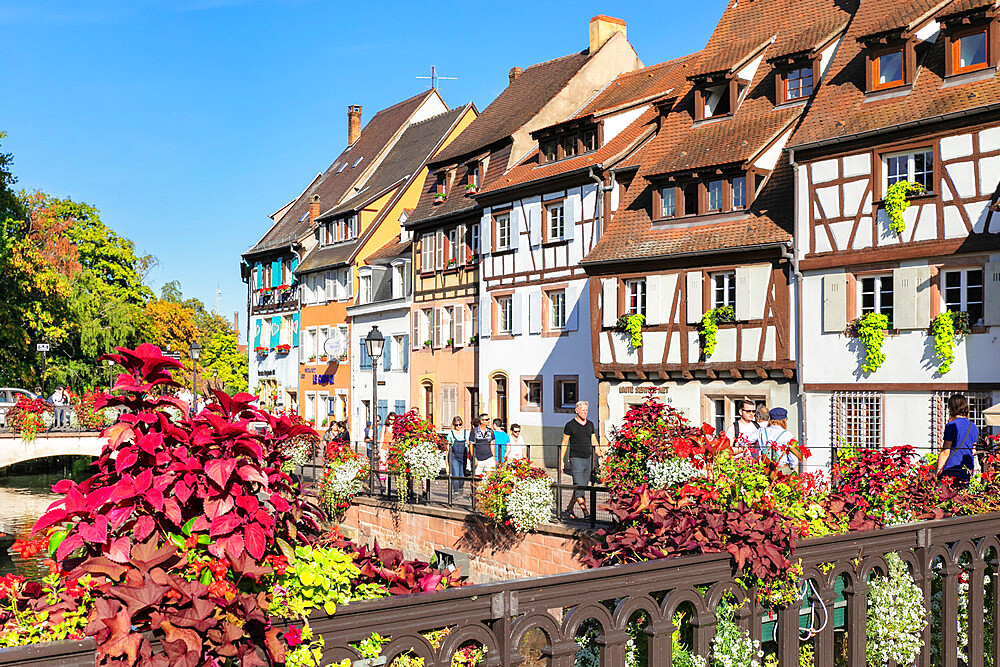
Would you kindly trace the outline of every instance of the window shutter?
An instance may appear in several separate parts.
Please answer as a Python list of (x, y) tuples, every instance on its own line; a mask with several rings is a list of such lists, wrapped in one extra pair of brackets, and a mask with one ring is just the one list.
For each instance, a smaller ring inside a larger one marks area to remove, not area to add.
[(538, 214), (531, 208), (525, 208), (525, 215), (527, 218), (527, 223), (529, 242), (530, 248), (536, 248), (540, 246), (542, 237), (541, 228), (541, 219), (540, 210)]
[(616, 325), (618, 318), (618, 278), (601, 278), (602, 290), (602, 325), (606, 328), (610, 328)]
[(490, 254), (492, 247), (491, 243), (492, 225), (491, 213), (484, 212), (479, 226), (480, 232), (479, 253), (481, 257)]
[(566, 198), (563, 203), (564, 209), (564, 239), (571, 241), (574, 237), (577, 209), (577, 198), (572, 195)]
[[(299, 260), (298, 256), (294, 256), (291, 260), (290, 270), (294, 275), (294, 273), (298, 266)], [(292, 278), (291, 282), (294, 282), (296, 278), (292, 274)]]
[(1000, 326), (1000, 262), (987, 262), (984, 266), (984, 326)]
[(581, 283), (577, 282), (568, 285), (565, 291), (566, 322), (565, 329), (568, 331), (574, 331), (578, 329), (578, 323), (579, 319), (578, 310)]
[(256, 348), (261, 346), (262, 324), (262, 319), (255, 319), (255, 340), (254, 347)]
[(430, 233), (426, 233), (421, 236), (421, 261), (420, 272), (426, 272), (433, 270), (433, 262), (434, 234)]
[(842, 333), (846, 327), (846, 311), (847, 287), (846, 274), (842, 272), (823, 277), (823, 333)]
[(519, 247), (520, 237), (522, 211), (519, 206), (516, 206), (511, 209), (510, 214), (509, 231), (510, 239), (509, 248), (516, 251)]
[(512, 308), (512, 322), (511, 333), (514, 335), (518, 335), (522, 334), (522, 296), (521, 292), (515, 292), (512, 296), (511, 300)]
[(700, 322), (703, 314), (702, 275), (701, 271), (690, 271), (686, 273), (686, 299), (687, 315), (686, 320), (688, 324), (696, 324)]
[(281, 260), (275, 260), (272, 262), (271, 281), (270, 287), (278, 287), (281, 283)]
[(346, 286), (347, 291), (346, 298), (349, 299), (353, 298), (354, 294), (354, 290), (353, 275), (351, 269), (344, 269), (344, 278)]
[(291, 345), (298, 348), (300, 340), (300, 314), (297, 312), (292, 315), (292, 327), (291, 338), (292, 340)]
[(442, 318), (441, 308), (438, 307), (433, 309), (432, 313), (433, 325), (432, 344), (434, 348), (440, 348), (442, 344), (441, 338)]
[(364, 340), (359, 340), (359, 365), (361, 370), (370, 370), (370, 365), (368, 362), (368, 357), (365, 342)]
[(453, 325), (454, 347), (464, 347), (466, 343), (466, 339), (467, 335), (465, 331), (465, 311), (466, 309), (464, 304), (456, 304), (453, 309)]
[(479, 336), (482, 338), (489, 338), (491, 335), (491, 327), (494, 304), (493, 300), (487, 295), (480, 296), (480, 304), (478, 309), (479, 321)]
[(542, 293), (539, 287), (528, 292), (528, 334), (540, 334), (543, 328), (542, 321)]
[(413, 310), (410, 314), (411, 320), (411, 339), (414, 350), (420, 349), (421, 344), (420, 335), (421, 311), (417, 310)]
[(444, 268), (445, 246), (445, 236), (443, 230), (438, 230), (435, 234), (435, 249), (434, 266), (436, 270), (441, 270)]
[(893, 317), (890, 326), (897, 329), (917, 329), (916, 307), (916, 276), (913, 267), (893, 269)]
[(279, 344), (280, 340), (280, 324), (281, 320), (280, 316), (271, 317), (270, 326), (270, 346), (273, 348)]
[(383, 367), (385, 371), (390, 371), (392, 367), (392, 336), (385, 338), (383, 353), (383, 361), (384, 365)]
[(259, 262), (255, 264), (256, 286), (258, 290), (263, 288), (263, 265)]
[(770, 264), (760, 264), (736, 268), (736, 319), (742, 321), (762, 319), (764, 313), (768, 288), (770, 283), (770, 275), (772, 268)]
[(930, 311), (931, 279), (929, 266), (919, 266), (914, 268), (915, 282), (915, 301), (914, 308), (916, 329), (924, 329), (930, 327)]
[(405, 401), (401, 400), (396, 400), (394, 406), (396, 415), (401, 415), (406, 413), (406, 405)]
[(408, 371), (409, 360), (410, 344), (410, 334), (403, 334), (403, 343), (401, 351), (402, 361), (402, 368), (403, 372)]
[(646, 324), (650, 326), (658, 325), (663, 323), (661, 317), (662, 289), (662, 276), (658, 275), (648, 275), (646, 279)]
[(467, 240), (467, 231), (465, 225), (459, 225), (457, 232), (458, 245), (454, 250), (456, 257), (456, 264), (459, 266), (465, 266), (468, 251)]

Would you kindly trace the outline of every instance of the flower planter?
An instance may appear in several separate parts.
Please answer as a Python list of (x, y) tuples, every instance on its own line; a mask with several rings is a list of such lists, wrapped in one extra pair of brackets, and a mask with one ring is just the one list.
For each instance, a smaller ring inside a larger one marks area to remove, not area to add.
[(7, 665), (50, 665), (62, 667), (93, 667), (97, 660), (95, 640), (89, 637), (81, 640), (67, 640), (4, 648), (0, 648), (0, 664)]

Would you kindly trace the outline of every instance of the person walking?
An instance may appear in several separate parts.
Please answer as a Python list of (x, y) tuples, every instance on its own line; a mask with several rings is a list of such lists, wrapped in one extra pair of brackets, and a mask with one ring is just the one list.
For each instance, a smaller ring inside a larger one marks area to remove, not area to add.
[(756, 418), (756, 407), (753, 401), (746, 398), (738, 402), (738, 418), (726, 429), (725, 434), (732, 446), (734, 458), (746, 458), (751, 457), (756, 458), (760, 455), (757, 446), (758, 433), (761, 427)]
[(510, 438), (505, 430), (503, 421), (498, 418), (492, 421), (494, 433), (495, 461), (499, 464), (507, 461), (507, 448), (510, 442)]
[(763, 404), (756, 407), (756, 420), (760, 428), (766, 427), (769, 423), (769, 409)]
[[(395, 418), (395, 413), (389, 412), (386, 417), (380, 434), (378, 452), (378, 465), (379, 469), (384, 470), (387, 468), (388, 454), (394, 438), (393, 429)], [(380, 483), (385, 483), (386, 479), (386, 475), (379, 475)]]
[(568, 451), (569, 461), (569, 470), (572, 477), (574, 489), (569, 506), (561, 515), (565, 519), (575, 518), (574, 512), (577, 505), (582, 509), (583, 518), (588, 517), (583, 487), (589, 485), (591, 477), (595, 455), (599, 456), (603, 455), (597, 436), (594, 424), (588, 419), (589, 405), (586, 401), (578, 401), (575, 407), (575, 417), (565, 425), (560, 450), (560, 461), (565, 461)]
[(494, 446), (495, 434), (490, 425), (490, 420), (487, 412), (479, 415), (478, 423), (473, 429), (470, 437), (473, 447), (475, 466), (474, 474), (477, 478), (487, 473), (494, 468), (496, 463), (494, 456)]
[(527, 447), (521, 432), (521, 426), (515, 423), (510, 426), (510, 442), (507, 449), (507, 460), (523, 459), (527, 457)]
[(939, 479), (949, 482), (955, 486), (964, 488), (968, 486), (975, 464), (975, 447), (979, 437), (978, 427), (968, 418), (968, 402), (964, 395), (954, 394), (948, 400), (948, 407), (951, 419), (945, 426), (941, 448), (937, 461), (937, 472)]
[(793, 470), (797, 467), (801, 454), (794, 437), (787, 429), (787, 410), (778, 406), (769, 411), (769, 424), (759, 430), (756, 445), (760, 456), (765, 457), (774, 462), (778, 467)]
[(452, 478), (452, 489), (455, 494), (460, 493), (464, 488), (466, 473), (466, 462), (469, 457), (468, 443), (469, 439), (469, 432), (463, 426), (463, 420), (457, 416), (452, 421), (451, 428), (446, 436), (449, 447), (449, 473)]

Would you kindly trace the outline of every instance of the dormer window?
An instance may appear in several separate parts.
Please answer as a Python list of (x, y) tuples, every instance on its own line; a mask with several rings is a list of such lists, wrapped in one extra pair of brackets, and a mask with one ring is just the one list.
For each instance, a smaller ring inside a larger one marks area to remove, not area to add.
[(753, 197), (748, 197), (747, 175), (741, 172), (730, 176), (715, 176), (703, 180), (696, 174), (681, 182), (672, 181), (653, 190), (653, 203), (654, 219), (661, 220), (703, 215), (726, 213), (745, 210)]
[(695, 120), (698, 121), (732, 114), (738, 105), (739, 99), (749, 82), (732, 75), (716, 74), (700, 78), (696, 81), (695, 92)]
[(548, 162), (553, 162), (557, 160), (557, 142), (554, 140), (549, 140), (542, 143), (542, 147), (541, 151), (545, 161)]
[(742, 209), (746, 207), (746, 176), (733, 177), (731, 181), (732, 199), (732, 204), (734, 209)]
[(872, 89), (875, 90), (897, 86), (904, 84), (904, 55), (902, 47), (884, 52), (872, 56)]
[(987, 68), (991, 65), (989, 49), (988, 26), (980, 26), (969, 29), (950, 31), (946, 47), (946, 75), (952, 75), (961, 74)]
[(803, 67), (795, 68), (785, 73), (784, 78), (784, 83), (785, 101), (791, 101), (809, 97), (813, 91), (813, 67), (811, 65)]
[(448, 193), (446, 191), (447, 177), (446, 173), (442, 172), (442, 173), (437, 174), (436, 183), (436, 188), (435, 193), (438, 195), (445, 195)]
[(713, 180), (708, 183), (708, 212), (717, 212), (722, 210), (722, 190), (723, 180)]
[(676, 214), (676, 188), (672, 186), (666, 187), (660, 189), (660, 218), (673, 218)]
[(468, 173), (468, 180), (467, 185), (472, 186), (472, 188), (478, 188), (480, 184), (480, 167), (478, 161), (469, 166)]
[(558, 129), (552, 128), (545, 130), (544, 136), (539, 137), (538, 134), (532, 134), (533, 138), (537, 138), (539, 142), (539, 162), (543, 164), (575, 157), (584, 153), (596, 151), (600, 145), (600, 126), (585, 126), (575, 122), (568, 127), (564, 126)]
[(598, 138), (596, 129), (591, 129), (583, 132), (582, 138), (583, 148), (584, 152), (589, 152), (596, 151), (598, 147)]
[(574, 134), (562, 137), (562, 150), (564, 159), (576, 156), (577, 152), (577, 146), (578, 136)]

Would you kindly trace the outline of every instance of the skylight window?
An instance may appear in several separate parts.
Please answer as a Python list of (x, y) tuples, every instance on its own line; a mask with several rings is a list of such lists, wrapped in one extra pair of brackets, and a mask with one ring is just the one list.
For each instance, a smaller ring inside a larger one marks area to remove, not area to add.
[(305, 221), (309, 214), (309, 210), (307, 209), (302, 215), (299, 220), (299, 222), (301, 222)]
[(359, 157), (352, 165), (352, 169), (357, 166), (363, 160), (363, 156), (361, 157)]
[(347, 165), (346, 161), (345, 163), (341, 164), (336, 173), (338, 173), (338, 174), (344, 170)]

